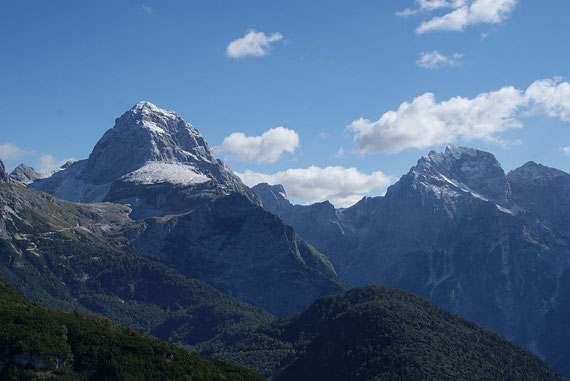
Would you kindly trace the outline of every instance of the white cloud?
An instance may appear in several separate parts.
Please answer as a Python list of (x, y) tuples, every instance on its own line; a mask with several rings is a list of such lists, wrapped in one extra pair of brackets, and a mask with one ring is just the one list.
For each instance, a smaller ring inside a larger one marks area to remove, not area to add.
[(254, 30), (249, 30), (244, 36), (233, 41), (226, 47), (226, 53), (229, 57), (238, 58), (249, 56), (262, 56), (266, 55), (272, 43), (282, 40), (283, 38), (282, 33), (274, 33), (268, 36), (267, 36), (262, 32), (258, 32)]
[(414, 15), (418, 13), (418, 10), (407, 8), (406, 9), (396, 12), (395, 15), (397, 16), (406, 18), (410, 16)]
[(435, 0), (417, 0), (416, 2), (422, 11), (433, 11), (438, 9), (447, 8), (452, 8), (460, 6), (465, 2), (460, 0), (461, 1)]
[(535, 81), (526, 91), (527, 96), (533, 101), (532, 106), (529, 111), (529, 114), (544, 114), (550, 117), (557, 118), (564, 121), (570, 121), (570, 84), (567, 82), (561, 82), (560, 78), (548, 79)]
[(425, 69), (429, 69), (434, 70), (444, 66), (458, 66), (462, 64), (463, 54), (456, 53), (451, 56), (447, 56), (440, 54), (438, 50), (429, 51), (421, 53), (420, 58), (416, 61), (416, 65)]
[(434, 93), (426, 93), (400, 105), (397, 110), (385, 112), (376, 122), (361, 118), (352, 122), (346, 129), (355, 133), (354, 140), (355, 152), (364, 153), (383, 152), (396, 153), (409, 148), (423, 148), (462, 139), (466, 141), (475, 140), (484, 140), (509, 145), (514, 143), (504, 141), (498, 134), (508, 129), (522, 127), (521, 117), (538, 114), (558, 118), (564, 121), (570, 121), (570, 84), (556, 79), (537, 80), (524, 91), (511, 87), (504, 87), (499, 90), (480, 94), (471, 99), (458, 96), (445, 101), (437, 102)]
[(407, 8), (402, 11), (396, 12), (396, 15), (402, 17), (408, 17), (417, 14), (421, 12), (431, 12), (439, 9), (448, 8), (453, 8), (457, 4), (463, 2), (461, 1), (435, 0), (416, 0), (417, 8), (415, 9)]
[(152, 14), (154, 13), (154, 9), (147, 5), (143, 4), (142, 3), (141, 8), (144, 12), (148, 14)]
[(479, 24), (498, 24), (505, 20), (514, 10), (517, 4), (518, 0), (416, 0), (417, 9), (405, 9), (395, 15), (406, 17), (420, 13), (429, 13), (447, 8), (449, 11), (442, 15), (434, 16), (430, 19), (421, 23), (416, 30), (417, 34), (433, 31), (461, 31), (466, 27)]
[(0, 159), (3, 160), (13, 160), (30, 153), (30, 152), (25, 150), (21, 148), (16, 145), (10, 143), (6, 143), (4, 144), (0, 144)]
[(260, 136), (247, 136), (241, 132), (235, 132), (225, 138), (220, 146), (214, 147), (215, 152), (227, 155), (227, 158), (239, 161), (252, 161), (269, 163), (273, 163), (280, 159), (281, 155), (285, 152), (294, 153), (295, 149), (299, 146), (299, 136), (294, 130), (283, 127), (276, 127), (266, 131)]
[(567, 156), (570, 156), (570, 146), (565, 146), (567, 147), (561, 147), (559, 148), (562, 153)]
[(315, 166), (307, 168), (297, 168), (270, 174), (259, 173), (248, 170), (238, 175), (246, 185), (252, 186), (261, 182), (266, 182), (270, 184), (282, 184), (290, 197), (312, 203), (328, 200), (337, 207), (346, 207), (352, 205), (358, 201), (366, 194), (377, 189), (378, 194), (383, 194), (388, 186), (396, 180), (390, 176), (387, 176), (380, 171), (369, 174), (362, 173), (355, 168), (346, 168), (339, 166), (331, 166), (323, 168)]
[(40, 157), (39, 168), (36, 170), (41, 173), (49, 173), (56, 169), (60, 167), (64, 164), (69, 161), (75, 161), (75, 158), (61, 159), (56, 159), (53, 155), (49, 154), (42, 154)]

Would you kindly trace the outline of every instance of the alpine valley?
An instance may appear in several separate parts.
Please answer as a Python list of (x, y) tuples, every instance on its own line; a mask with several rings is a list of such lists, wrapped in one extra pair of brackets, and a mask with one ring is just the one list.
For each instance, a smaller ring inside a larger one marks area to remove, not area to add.
[(485, 379), (508, 380), (555, 380), (570, 375), (570, 175), (532, 162), (507, 174), (490, 153), (449, 145), (444, 153), (431, 152), (380, 197), (367, 197), (348, 209), (337, 209), (327, 202), (307, 206), (291, 205), (281, 185), (260, 184), (250, 189), (214, 154), (199, 131), (175, 113), (141, 101), (117, 119), (114, 126), (103, 135), (87, 159), (68, 163), (47, 175), (21, 164), (9, 176), (0, 161), (0, 279), (0, 351), (0, 377), (7, 379), (257, 379), (261, 376), (278, 380), (382, 380), (403, 379), (426, 380)]

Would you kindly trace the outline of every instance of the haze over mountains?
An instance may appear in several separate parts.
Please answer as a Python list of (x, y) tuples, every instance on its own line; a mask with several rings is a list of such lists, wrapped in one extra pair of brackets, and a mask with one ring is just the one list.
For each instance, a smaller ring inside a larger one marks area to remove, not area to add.
[[(565, 308), (570, 300), (570, 211), (569, 206), (570, 174), (530, 162), (506, 175), (491, 153), (450, 145), (444, 153), (429, 152), (382, 197), (365, 198), (350, 208), (336, 209), (328, 202), (305, 206), (291, 205), (282, 186), (261, 184), (249, 189), (224, 163), (216, 158), (199, 132), (172, 111), (160, 109), (148, 102), (140, 102), (116, 120), (115, 126), (106, 132), (87, 159), (72, 163), (47, 176), (20, 165), (10, 176), (0, 167), (0, 201), (1, 277), (23, 295), (46, 306), (99, 313), (144, 332), (250, 367), (273, 377), (279, 374), (297, 374), (303, 362), (321, 358), (313, 342), (321, 333), (291, 338), (287, 324), (274, 319), (300, 313), (320, 297), (340, 294), (353, 286), (386, 285), (418, 293), (445, 309), (490, 328), (532, 350), (555, 369), (569, 375), (570, 312)], [(282, 365), (254, 363), (250, 355), (237, 355), (247, 350), (238, 339), (267, 335), (283, 344), (282, 351), (272, 352), (270, 359)], [(319, 322), (332, 326), (345, 318), (347, 326), (374, 323), (385, 307), (364, 306)], [(329, 353), (339, 355), (356, 343), (340, 342)], [(357, 349), (367, 338), (355, 335)], [(503, 347), (508, 354), (516, 347)], [(344, 298), (334, 302), (346, 306)], [(357, 361), (350, 366), (366, 366)]]

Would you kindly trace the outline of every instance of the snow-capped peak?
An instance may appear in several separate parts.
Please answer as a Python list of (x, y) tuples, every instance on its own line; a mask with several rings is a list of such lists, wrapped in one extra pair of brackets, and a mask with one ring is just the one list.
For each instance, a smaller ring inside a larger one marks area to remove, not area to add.
[(477, 150), (473, 148), (464, 147), (458, 146), (452, 143), (448, 143), (446, 146), (445, 153), (446, 156), (450, 157), (450, 156), (456, 159), (462, 158), (461, 157), (461, 156), (466, 155), (473, 157), (477, 156)]
[(162, 109), (147, 101), (141, 101), (117, 118), (113, 127), (107, 131), (98, 142), (87, 160), (82, 160), (44, 179), (38, 179), (32, 183), (31, 187), (49, 192), (59, 197), (73, 201), (88, 202), (108, 201), (131, 204), (134, 215), (141, 216), (156, 215), (187, 210), (193, 206), (194, 199), (207, 200), (234, 192), (240, 193), (255, 203), (259, 203), (257, 196), (241, 182), (239, 178), (220, 161), (215, 158), (212, 151), (199, 131), (171, 110)]
[[(410, 173), (416, 183), (428, 184), (430, 189), (437, 189), (439, 193), (442, 186), (446, 188), (453, 184), (456, 188), (495, 202), (500, 205), (506, 205), (510, 189), (505, 174), (500, 165), (493, 155), (487, 152), (477, 150), (472, 148), (462, 147), (452, 144), (447, 144), (445, 152), (441, 153), (433, 151), (421, 158), (416, 166), (411, 169)], [(441, 181), (445, 178), (449, 181)]]
[(140, 114), (144, 115), (155, 114), (161, 115), (165, 117), (171, 118), (175, 118), (180, 117), (174, 111), (160, 108), (148, 101), (140, 101), (129, 110), (134, 115)]
[(90, 180), (97, 184), (106, 183), (136, 170), (149, 162), (176, 163), (193, 166), (199, 173), (206, 174), (212, 171), (212, 166), (217, 166), (217, 162), (211, 150), (205, 140), (197, 130), (173, 111), (160, 108), (147, 101), (141, 101), (120, 117), (116, 119), (115, 126), (106, 132), (94, 148), (88, 160), (87, 166)]

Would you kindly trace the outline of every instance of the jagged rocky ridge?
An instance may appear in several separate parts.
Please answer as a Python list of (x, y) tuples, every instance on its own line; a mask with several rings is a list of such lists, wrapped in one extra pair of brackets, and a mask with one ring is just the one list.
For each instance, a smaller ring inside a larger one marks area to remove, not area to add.
[(381, 197), (366, 197), (350, 208), (337, 210), (328, 202), (307, 206), (290, 205), (279, 188), (262, 184), (253, 188), (261, 198), (265, 207), (276, 213), (305, 239), (328, 257), (342, 279), (355, 285), (382, 284), (413, 291), (435, 302), (442, 307), (484, 325), (529, 348), (544, 358), (546, 362), (565, 374), (570, 375), (567, 358), (570, 351), (570, 325), (561, 322), (570, 320), (570, 312), (564, 307), (570, 299), (570, 211), (568, 197), (570, 189), (570, 174), (530, 162), (506, 175), (493, 155), (478, 150), (449, 145), (444, 153), (431, 152), (425, 156)]
[(24, 184), (29, 184), (34, 181), (43, 177), (42, 174), (38, 173), (35, 169), (24, 164), (19, 164), (10, 174), (10, 178), (15, 181)]
[(30, 187), (48, 192), (59, 198), (77, 202), (97, 202), (106, 201), (131, 205), (132, 216), (136, 218), (185, 212), (199, 204), (232, 193), (240, 193), (254, 203), (259, 202), (254, 193), (221, 161), (215, 158), (206, 141), (196, 129), (173, 111), (161, 109), (149, 102), (142, 101), (116, 119), (114, 127), (107, 131), (94, 148), (88, 159), (78, 161), (44, 179), (36, 179)]

